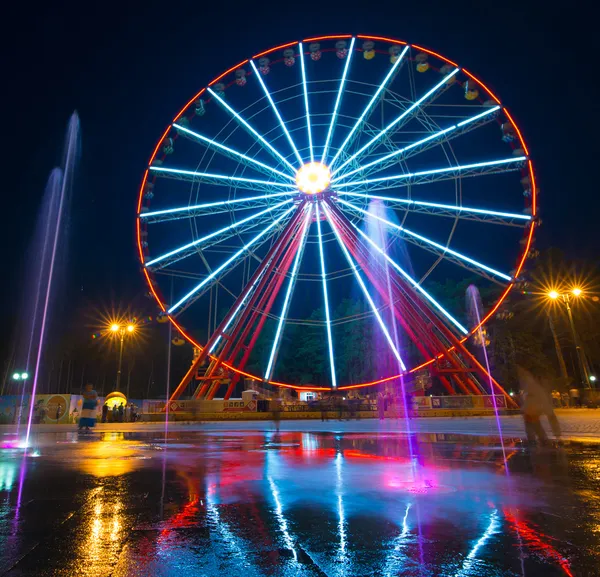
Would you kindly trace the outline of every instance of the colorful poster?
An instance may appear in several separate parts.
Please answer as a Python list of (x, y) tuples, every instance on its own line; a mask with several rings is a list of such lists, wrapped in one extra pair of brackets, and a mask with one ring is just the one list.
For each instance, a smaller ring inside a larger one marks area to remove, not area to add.
[[(487, 395), (483, 397), (484, 407), (489, 408), (494, 408), (494, 397), (491, 395)], [(504, 396), (500, 395), (495, 395), (496, 405), (497, 408), (502, 408), (502, 409), (506, 408), (506, 400)]]
[(435, 400), (436, 398), (428, 396), (413, 396), (412, 399), (413, 408), (416, 410), (431, 409), (432, 407), (432, 400)]
[(257, 408), (257, 402), (254, 400), (247, 401), (241, 400), (231, 400), (223, 402), (223, 412), (256, 412)]
[(0, 424), (12, 424), (16, 423), (17, 416), (20, 408), (22, 415), (21, 421), (26, 418), (27, 413), (29, 409), (29, 403), (30, 395), (25, 395), (24, 399), (20, 395), (4, 395), (0, 397)]
[(452, 409), (473, 409), (473, 398), (470, 396), (446, 396), (444, 397), (438, 397), (441, 401), (441, 408)]
[(56, 424), (65, 424), (70, 422), (70, 418), (71, 394), (64, 395), (56, 394), (42, 394), (35, 396), (35, 402), (33, 416), (33, 423)]

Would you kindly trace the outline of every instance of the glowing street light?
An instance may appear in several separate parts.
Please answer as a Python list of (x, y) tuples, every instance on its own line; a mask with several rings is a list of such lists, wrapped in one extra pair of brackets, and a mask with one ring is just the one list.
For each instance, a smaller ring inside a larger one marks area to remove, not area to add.
[(14, 372), (12, 376), (13, 380), (27, 380), (29, 376), (27, 372)]
[[(567, 312), (578, 359), (580, 371), (585, 386), (591, 388), (591, 383), (595, 382), (595, 378), (591, 378), (588, 371), (583, 350), (574, 324), (572, 310), (570, 302), (572, 297), (579, 298), (583, 296), (583, 290), (579, 287), (575, 286), (568, 292), (559, 292), (555, 289), (551, 289), (547, 294), (548, 298), (554, 301), (562, 301), (565, 305)], [(555, 335), (555, 343), (557, 347), (557, 351), (560, 349)]]
[(590, 374), (589, 379), (592, 382), (596, 382), (597, 378), (595, 377), (597, 376), (591, 375)]
[[(133, 323), (129, 323), (125, 325), (122, 325), (118, 323), (111, 323), (109, 327), (109, 331), (116, 335), (118, 334), (120, 337), (120, 344), (119, 359), (116, 383), (116, 390), (118, 391), (120, 387), (120, 383), (122, 370), (122, 363), (124, 344), (124, 338), (126, 334), (134, 335), (132, 334), (136, 331), (136, 327)], [(129, 397), (129, 392), (128, 390), (126, 396)]]

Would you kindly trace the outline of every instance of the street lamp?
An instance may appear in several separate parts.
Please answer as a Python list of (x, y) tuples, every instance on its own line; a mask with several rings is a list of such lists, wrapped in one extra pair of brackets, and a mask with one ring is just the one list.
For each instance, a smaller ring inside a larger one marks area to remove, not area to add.
[(595, 381), (595, 378), (591, 379), (588, 373), (583, 351), (580, 342), (574, 323), (571, 305), (571, 301), (572, 297), (579, 298), (583, 294), (583, 290), (579, 287), (574, 287), (569, 291), (560, 293), (556, 290), (553, 289), (548, 291), (547, 295), (551, 300), (560, 302), (561, 301), (565, 304), (576, 350), (580, 371), (585, 385), (589, 388), (592, 388), (590, 383)]
[(134, 335), (133, 334), (136, 328), (134, 324), (130, 323), (123, 325), (116, 323), (112, 323), (109, 328), (112, 333), (120, 336), (120, 344), (119, 359), (116, 383), (116, 390), (118, 391), (120, 387), (121, 376), (122, 368), (122, 363), (124, 344), (124, 338), (126, 334)]

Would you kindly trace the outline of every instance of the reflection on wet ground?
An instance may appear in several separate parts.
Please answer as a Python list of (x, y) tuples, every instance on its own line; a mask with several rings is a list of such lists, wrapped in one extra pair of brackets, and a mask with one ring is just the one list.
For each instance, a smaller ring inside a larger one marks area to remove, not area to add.
[(460, 435), (420, 434), (410, 438), (395, 434), (275, 433), (270, 431), (201, 433), (179, 431), (171, 435), (166, 448), (159, 433), (98, 433), (78, 438), (76, 433), (41, 434), (36, 451), (25, 458), (7, 443), (0, 454), (0, 574), (16, 575), (147, 576), (153, 575), (294, 576), (542, 576), (600, 575), (600, 446), (574, 443), (561, 447), (528, 450), (516, 439), (504, 439), (509, 471), (504, 468), (499, 439)]

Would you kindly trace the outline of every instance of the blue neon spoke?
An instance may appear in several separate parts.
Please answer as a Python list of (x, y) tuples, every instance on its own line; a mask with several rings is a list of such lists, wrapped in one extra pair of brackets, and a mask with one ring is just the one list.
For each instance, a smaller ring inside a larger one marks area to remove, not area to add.
[(489, 525), (488, 526), (481, 537), (476, 541), (473, 547), (464, 560), (461, 570), (457, 572), (455, 577), (460, 577), (470, 575), (473, 563), (480, 548), (484, 546), (487, 541), (495, 534), (499, 532), (500, 524), (498, 520), (498, 512), (496, 508), (491, 512)]
[(356, 38), (352, 37), (346, 61), (335, 104), (325, 143), (321, 161), (324, 165), (326, 162), (326, 158), (331, 138), (332, 138), (336, 119), (343, 92), (350, 63), (353, 53), (353, 49)]
[(378, 310), (362, 278), (354, 261), (341, 238), (340, 234), (335, 225), (328, 209), (324, 204), (324, 211), (328, 221), (335, 234), (335, 235), (348, 263), (353, 271), (356, 278), (371, 308), (390, 347), (401, 367), (404, 372), (406, 367), (396, 346)]
[[(149, 166), (150, 170), (158, 173), (175, 174), (179, 174), (193, 177), (200, 180), (203, 178), (209, 179), (222, 180), (225, 182), (236, 182), (252, 184), (258, 184), (266, 186), (281, 187), (294, 188), (294, 185), (290, 183), (284, 183), (244, 177), (237, 177), (211, 173), (207, 173), (182, 169), (167, 168), (165, 167)], [(294, 179), (289, 175), (283, 175), (287, 178)]]
[(297, 208), (295, 207), (291, 207), (258, 234), (246, 244), (231, 257), (217, 268), (200, 283), (190, 291), (176, 303), (166, 311), (170, 314), (211, 281), (226, 268), (244, 253), (270, 230), (274, 227), (293, 211)]
[[(268, 266), (266, 266), (259, 276), (255, 279), (247, 293), (242, 300), (238, 305), (229, 320), (222, 329), (222, 334), (228, 329), (231, 324), (236, 318), (241, 309), (245, 306), (246, 302), (252, 293), (254, 289), (268, 268)], [(219, 335), (209, 350), (209, 354), (211, 354), (217, 346), (221, 339), (223, 335)]]
[(264, 200), (286, 196), (297, 195), (297, 190), (287, 192), (283, 192), (244, 198), (235, 199), (227, 201), (220, 201), (169, 209), (164, 209), (155, 211), (140, 213), (139, 216), (142, 219), (164, 215), (214, 208), (221, 207), (260, 200)]
[(244, 126), (263, 144), (285, 164), (295, 172), (294, 166), (270, 143), (261, 135), (237, 112), (223, 99), (209, 87), (207, 90), (210, 94)]
[(482, 168), (492, 166), (523, 162), (528, 158), (524, 156), (511, 158), (489, 161), (451, 167), (421, 171), (412, 173), (406, 173), (356, 181), (340, 184), (340, 186), (348, 187), (387, 181), (392, 180), (403, 180), (415, 177), (453, 172), (459, 172), (476, 168)]
[(270, 94), (263, 79), (261, 74), (252, 60), (250, 60), (251, 66), (271, 106), (278, 119), (281, 126), (301, 166), (304, 163), (292, 138)]
[(225, 151), (233, 155), (241, 158), (251, 163), (268, 170), (273, 173), (286, 179), (296, 180), (290, 175), (284, 173), (261, 162), (222, 144), (217, 142), (216, 141), (180, 125), (174, 122), (173, 126), (179, 130), (197, 139), (217, 148)]
[(312, 216), (312, 204), (309, 208), (301, 235), (290, 278), (288, 285), (277, 328), (264, 378), (266, 380), (270, 380), (274, 366), (276, 356), (285, 320), (286, 319), (292, 293), (295, 285), (297, 274), (303, 251), (306, 238), (306, 234), (309, 227), (310, 219)]
[(402, 199), (369, 194), (365, 194), (342, 191), (336, 192), (340, 196), (347, 196), (367, 199), (371, 199), (403, 204), (450, 210), (458, 212), (464, 212), (501, 217), (511, 219), (517, 219), (529, 221), (533, 218), (528, 215), (488, 210), (456, 205), (450, 205), (421, 201), (417, 201), (410, 199)]
[(446, 254), (450, 254), (458, 258), (509, 282), (513, 280), (511, 277), (463, 254), (438, 243), (428, 238), (414, 232), (402, 226), (391, 222), (377, 215), (371, 213), (346, 201), (338, 198), (338, 202), (356, 211), (360, 212), (378, 220), (393, 228), (436, 248), (442, 252), (442, 255)]
[(303, 47), (302, 43), (300, 41), (299, 46), (300, 59), (302, 78), (304, 99), (306, 115), (306, 120), (309, 146), (310, 158), (311, 162), (314, 162), (313, 144), (312, 137), (310, 116), (306, 75)]
[(324, 255), (320, 219), (320, 214), (319, 209), (320, 201), (316, 203), (316, 216), (318, 236), (320, 263), (321, 261), (321, 271), (323, 291), (325, 310), (326, 326), (327, 330), (329, 355), (332, 383), (333, 388), (337, 388), (332, 336), (327, 286), (326, 273), (326, 268)]
[(436, 139), (457, 129), (467, 125), (499, 110), (501, 106), (496, 106), (487, 110), (482, 113), (430, 135), (420, 140), (388, 154), (364, 165), (354, 170), (345, 173), (332, 180), (333, 183), (346, 178), (356, 173), (365, 171), (370, 168), (402, 154), (425, 143)]
[(387, 84), (402, 61), (410, 46), (406, 46), (380, 85), (349, 133), (343, 143), (334, 156), (330, 164), (331, 170), (346, 147), (368, 113)]
[(388, 263), (392, 266), (420, 293), (455, 326), (464, 334), (468, 334), (468, 330), (457, 320), (438, 302), (414, 279), (403, 269), (376, 243), (363, 231), (355, 224), (349, 221), (356, 231), (380, 254), (386, 259)]
[(428, 98), (449, 81), (460, 69), (456, 68), (439, 82), (435, 87), (430, 90), (390, 123), (382, 130), (355, 153), (345, 160), (332, 174), (332, 176), (371, 146), (397, 125), (400, 122), (415, 110)]
[(196, 247), (210, 239), (220, 235), (230, 230), (231, 230), (271, 212), (294, 201), (290, 199), (281, 202), (260, 212), (247, 217), (228, 226), (218, 230), (192, 242), (177, 248), (145, 263), (146, 267), (151, 266), (165, 259), (180, 253), (193, 247)]

